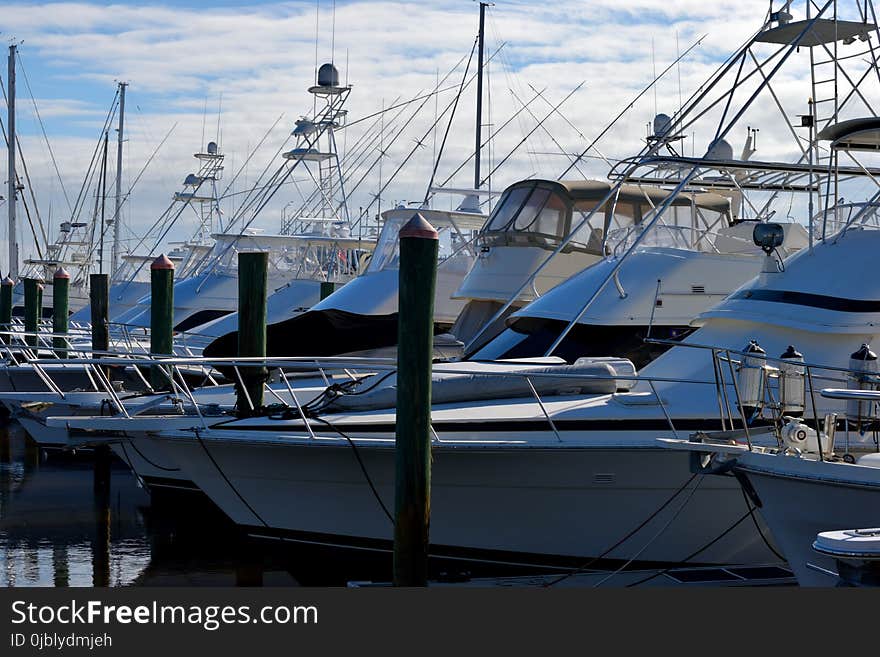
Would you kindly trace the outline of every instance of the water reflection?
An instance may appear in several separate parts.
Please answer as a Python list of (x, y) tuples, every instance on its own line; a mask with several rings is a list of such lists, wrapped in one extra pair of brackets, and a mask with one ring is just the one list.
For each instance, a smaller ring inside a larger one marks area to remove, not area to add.
[(83, 451), (73, 455), (56, 452), (40, 452), (16, 423), (0, 429), (0, 586), (271, 586), (322, 585), (343, 586), (351, 579), (386, 580), (392, 568), (389, 557), (267, 543), (247, 539), (207, 499), (190, 494), (151, 498), (124, 464), (109, 453)]
[(118, 586), (133, 583), (150, 561), (150, 545), (144, 530), (143, 509), (149, 505), (149, 498), (125, 468), (108, 460), (105, 481), (93, 483), (94, 458), (89, 454), (65, 455), (60, 453), (42, 454), (16, 424), (0, 430), (0, 586)]

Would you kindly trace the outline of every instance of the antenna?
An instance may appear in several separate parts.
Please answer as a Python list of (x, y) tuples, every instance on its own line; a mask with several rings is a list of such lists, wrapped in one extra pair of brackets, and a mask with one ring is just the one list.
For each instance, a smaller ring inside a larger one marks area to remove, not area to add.
[(678, 92), (679, 100), (679, 112), (683, 105), (682, 93), (681, 72), (681, 60), (680, 49), (679, 34), (676, 29), (676, 41), (677, 69)]
[[(319, 57), (319, 41), (320, 9), (320, 0), (316, 0), (315, 31), (315, 52), (314, 75), (313, 85), (318, 85)], [(313, 95), (313, 115), (317, 114), (317, 97)]]
[(200, 148), (204, 147), (205, 141), (206, 121), (207, 109), (208, 95), (206, 92), (204, 100), (203, 114), (202, 129), (201, 139), (199, 144)]
[[(652, 64), (652, 70), (653, 76), (656, 81), (657, 78), (656, 71), (656, 67), (655, 46), (654, 39), (652, 36), (651, 42)], [(654, 115), (656, 116), (658, 113), (658, 108), (657, 87), (655, 83), (653, 91), (654, 99)]]
[(222, 90), (219, 95), (218, 104), (217, 128), (216, 133), (216, 137), (215, 139), (219, 147), (220, 144), (220, 123), (222, 111)]

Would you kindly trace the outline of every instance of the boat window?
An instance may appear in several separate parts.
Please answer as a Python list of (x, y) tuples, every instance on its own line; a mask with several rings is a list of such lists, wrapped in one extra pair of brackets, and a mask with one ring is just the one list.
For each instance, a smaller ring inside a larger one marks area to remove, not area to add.
[(507, 229), (514, 218), (518, 213), (531, 191), (532, 187), (524, 187), (517, 187), (506, 192), (493, 213), (486, 227), (486, 231), (502, 231)]
[(566, 207), (565, 202), (555, 194), (551, 194), (550, 189), (536, 188), (531, 195), (519, 213), (514, 223), (514, 229), (521, 232), (529, 232), (558, 237), (562, 237)]
[[(648, 326), (602, 326), (587, 324), (576, 324), (553, 353), (571, 364), (581, 357), (619, 356), (630, 359), (639, 370), (666, 350), (669, 346), (645, 342)], [(564, 321), (544, 318), (520, 317), (511, 326), (475, 353), (466, 357), (474, 361), (539, 357), (543, 356), (567, 325)], [(652, 336), (667, 339), (681, 339), (694, 329), (687, 327), (656, 326), (652, 327)]]
[(510, 328), (507, 328), (501, 333), (468, 358), (471, 360), (480, 361), (489, 361), (498, 360), (514, 350), (517, 346), (529, 337), (525, 334), (517, 332)]
[(531, 186), (519, 186), (508, 191), (496, 208), (480, 238), (480, 242), (483, 246), (521, 244), (553, 248), (565, 235), (567, 230), (570, 205), (566, 197), (554, 192), (552, 187), (538, 183)]
[(398, 234), (400, 229), (408, 219), (407, 215), (402, 214), (395, 217), (387, 217), (381, 231), (368, 268), (369, 272), (379, 271), (383, 269), (396, 267), (399, 256), (398, 243)]
[[(641, 240), (640, 244), (645, 247), (664, 247), (694, 250), (705, 252), (717, 252), (714, 242), (718, 231), (727, 226), (729, 217), (727, 213), (688, 204), (669, 207)], [(633, 241), (639, 237), (647, 224), (653, 217), (653, 209), (648, 208), (645, 213), (644, 220), (640, 223), (609, 229), (607, 244), (612, 253), (619, 254), (632, 245)]]

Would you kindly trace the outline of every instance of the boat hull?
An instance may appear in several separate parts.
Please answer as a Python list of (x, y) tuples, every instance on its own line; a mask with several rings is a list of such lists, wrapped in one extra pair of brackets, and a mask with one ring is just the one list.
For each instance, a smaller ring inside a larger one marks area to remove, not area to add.
[[(735, 479), (697, 476), (668, 506), (621, 546), (608, 549), (647, 519), (692, 478), (687, 455), (657, 449), (567, 448), (458, 448), (435, 445), (433, 449), (431, 519), (432, 555), (572, 568), (598, 556), (608, 561), (633, 559), (640, 563), (679, 563), (727, 529), (748, 510)], [(352, 448), (346, 443), (330, 446), (309, 439), (286, 442), (158, 437), (169, 456), (230, 518), (256, 536), (386, 550), (392, 545), (392, 523), (374, 496)], [(766, 563), (775, 560), (749, 520), (696, 557), (690, 563)], [(391, 512), (394, 507), (394, 450), (361, 447), (357, 451), (380, 499)]]
[[(806, 460), (782, 456), (741, 458), (737, 470), (746, 476), (762, 505), (760, 511), (801, 586), (834, 586), (838, 582), (836, 562), (833, 558), (815, 551), (811, 548), (819, 532), (872, 527), (880, 525), (880, 470), (873, 468), (860, 468), (867, 476), (861, 481), (845, 480), (828, 471), (830, 463), (820, 464)], [(851, 474), (855, 468), (846, 464), (839, 464), (837, 469), (844, 468)]]

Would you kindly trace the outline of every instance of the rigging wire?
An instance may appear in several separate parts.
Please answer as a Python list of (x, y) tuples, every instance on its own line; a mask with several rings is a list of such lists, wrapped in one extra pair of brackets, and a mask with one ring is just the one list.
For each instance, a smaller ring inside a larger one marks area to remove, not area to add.
[(477, 47), (478, 39), (475, 39), (470, 55), (468, 59), (458, 92), (456, 95), (452, 104), (452, 108), (447, 126), (440, 144), (439, 151), (437, 155), (429, 181), (424, 199), (423, 204), (427, 205), (430, 195), (431, 190), (449, 133), (459, 101), (463, 92), (474, 53)]
[(23, 75), (26, 87), (30, 96), (39, 125), (43, 136), (58, 180), (69, 211), (72, 212), (72, 208), (68, 194), (63, 182), (63, 178), (61, 174), (52, 148), (46, 132), (44, 123), (38, 109), (35, 98), (31, 89), (20, 51), (17, 51), (17, 60), (21, 71)]

